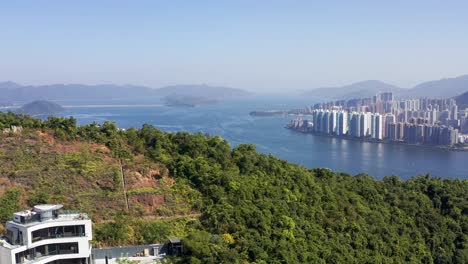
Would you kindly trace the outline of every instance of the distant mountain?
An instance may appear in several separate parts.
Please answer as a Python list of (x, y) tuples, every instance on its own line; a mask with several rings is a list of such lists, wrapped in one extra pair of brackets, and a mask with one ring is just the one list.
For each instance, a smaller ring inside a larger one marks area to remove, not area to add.
[(449, 78), (438, 80), (426, 82), (418, 85), (404, 93), (404, 97), (421, 97), (444, 98), (453, 97), (461, 94), (468, 91), (468, 75), (465, 75), (453, 78)]
[(404, 89), (376, 80), (371, 80), (359, 82), (339, 87), (318, 88), (304, 92), (304, 96), (310, 96), (322, 98), (326, 100), (329, 99), (339, 100), (343, 99), (360, 98), (370, 97), (380, 92), (393, 92), (396, 97), (403, 98), (417, 98), (421, 97), (438, 98), (446, 98), (453, 97), (468, 91), (468, 75), (466, 75), (457, 77), (425, 82), (409, 89)]
[(26, 104), (17, 110), (16, 112), (31, 115), (50, 115), (59, 113), (65, 111), (65, 109), (61, 106), (57, 104), (52, 102), (39, 100), (40, 101), (34, 101), (30, 103)]
[(468, 91), (464, 93), (453, 98), (455, 99), (457, 104), (459, 107), (459, 109), (463, 109), (468, 108)]
[(369, 80), (338, 87), (319, 88), (307, 91), (303, 95), (317, 97), (321, 97), (325, 99), (332, 99), (336, 100), (356, 98), (362, 98), (371, 97), (380, 92), (388, 92), (401, 93), (406, 90), (390, 84), (385, 83), (381, 81), (375, 80)]
[(250, 94), (250, 93), (244, 90), (235, 88), (221, 87), (216, 87), (205, 85), (177, 85), (173, 86), (169, 86), (160, 88), (154, 91), (156, 95), (161, 96), (167, 96), (175, 94), (180, 95), (193, 96), (210, 98), (215, 99), (220, 99), (234, 97), (246, 96)]
[(153, 89), (145, 86), (105, 84), (101, 85), (65, 84), (59, 84), (35, 86), (25, 86), (12, 82), (4, 82), (0, 84), (0, 101), (20, 101), (43, 100), (51, 100), (55, 101), (64, 100), (100, 100), (150, 98), (163, 97), (174, 93), (186, 95), (207, 96), (218, 99), (226, 98), (236, 96), (242, 96), (250, 94), (244, 90), (224, 87), (215, 87), (204, 85), (181, 85), (164, 87), (159, 89)]
[(21, 85), (14, 82), (8, 81), (4, 82), (0, 82), (0, 88), (9, 89), (13, 89), (22, 87), (21, 86)]
[(18, 101), (45, 100), (105, 100), (121, 98), (126, 98), (130, 96), (138, 97), (139, 96), (146, 96), (152, 93), (153, 89), (141, 86), (125, 85), (121, 86), (108, 84), (100, 85), (67, 84), (59, 84), (35, 86), (24, 86), (11, 82), (0, 83), (0, 98), (5, 100)]

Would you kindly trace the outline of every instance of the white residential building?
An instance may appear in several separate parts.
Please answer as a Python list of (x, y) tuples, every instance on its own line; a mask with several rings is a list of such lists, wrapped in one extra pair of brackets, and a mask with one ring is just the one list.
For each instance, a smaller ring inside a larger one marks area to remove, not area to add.
[(348, 113), (343, 111), (341, 111), (337, 113), (337, 119), (336, 134), (339, 135), (346, 135), (348, 132)]
[(13, 220), (6, 222), (7, 236), (0, 239), (0, 264), (44, 264), (48, 263), (53, 264), (89, 264), (91, 255), (92, 223), (88, 216), (82, 213), (59, 212), (63, 205), (37, 205), (33, 209), (14, 213)]
[(371, 137), (375, 139), (382, 140), (383, 138), (383, 133), (384, 127), (383, 116), (377, 113), (372, 115), (371, 123)]

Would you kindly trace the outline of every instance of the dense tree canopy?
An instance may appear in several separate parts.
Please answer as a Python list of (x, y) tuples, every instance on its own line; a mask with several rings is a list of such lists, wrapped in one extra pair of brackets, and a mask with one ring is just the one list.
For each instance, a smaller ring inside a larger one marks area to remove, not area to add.
[[(227, 142), (219, 137), (201, 134), (177, 133), (166, 133), (146, 124), (140, 129), (118, 130), (114, 123), (94, 124), (77, 127), (74, 118), (50, 118), (43, 122), (28, 117), (9, 114), (0, 114), (0, 126), (19, 125), (33, 129), (51, 129), (60, 137), (70, 140), (83, 140), (99, 142), (107, 145), (116, 157), (123, 158), (136, 154), (144, 154), (149, 160), (164, 164), (173, 178), (198, 191), (202, 195), (197, 206), (202, 215), (183, 240), (186, 255), (175, 261), (197, 263), (402, 263), (468, 263), (468, 181), (434, 178), (427, 175), (415, 177), (405, 182), (394, 176), (378, 180), (365, 174), (353, 176), (324, 169), (309, 169), (257, 152), (254, 145), (240, 145), (232, 149)], [(110, 226), (101, 226), (96, 234), (98, 239), (119, 241), (129, 239), (121, 235), (128, 232), (137, 243), (160, 239), (150, 233), (163, 233), (166, 226), (141, 222), (132, 226), (125, 224), (132, 221), (118, 220)], [(138, 232), (141, 227), (151, 231), (145, 237)], [(15, 195), (11, 193), (1, 199), (11, 200)], [(10, 201), (8, 209), (15, 206)]]

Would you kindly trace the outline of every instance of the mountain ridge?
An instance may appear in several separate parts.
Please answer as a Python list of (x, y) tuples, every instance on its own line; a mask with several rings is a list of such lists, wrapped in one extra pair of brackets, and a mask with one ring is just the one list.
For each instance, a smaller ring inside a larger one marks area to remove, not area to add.
[(74, 84), (69, 84), (31, 85), (23, 85), (10, 81), (0, 82), (0, 98), (5, 101), (22, 101), (45, 100), (53, 101), (68, 100), (108, 100), (124, 98), (151, 98), (162, 97), (174, 93), (193, 96), (202, 96), (214, 99), (223, 99), (233, 97), (250, 95), (249, 92), (241, 89), (235, 88), (217, 86), (201, 85), (177, 85), (160, 87), (156, 89), (144, 86), (125, 84), (127, 85), (101, 84), (96, 85)]
[(461, 75), (461, 76), (450, 78), (445, 78), (437, 80), (430, 81), (424, 82), (412, 88), (406, 95), (410, 97), (417, 95), (424, 94), (428, 97), (442, 98), (446, 98), (459, 95), (464, 92), (468, 91), (468, 75)]
[[(343, 99), (358, 98), (369, 97), (374, 95), (379, 92), (399, 92), (404, 89), (378, 80), (367, 80), (363, 81), (357, 82), (339, 87), (330, 87), (318, 88), (304, 92), (304, 95), (312, 96), (317, 96), (317, 92), (321, 96), (330, 99)], [(346, 90), (346, 92), (342, 91)]]
[(304, 96), (324, 97), (324, 99), (331, 99), (338, 100), (356, 98), (371, 97), (379, 92), (393, 92), (396, 97), (401, 98), (417, 98), (421, 97), (440, 98), (449, 98), (459, 95), (468, 90), (468, 75), (461, 75), (461, 76), (423, 82), (411, 88), (403, 88), (377, 80), (368, 80), (354, 83), (347, 85), (334, 87), (318, 88), (313, 89), (303, 92)]

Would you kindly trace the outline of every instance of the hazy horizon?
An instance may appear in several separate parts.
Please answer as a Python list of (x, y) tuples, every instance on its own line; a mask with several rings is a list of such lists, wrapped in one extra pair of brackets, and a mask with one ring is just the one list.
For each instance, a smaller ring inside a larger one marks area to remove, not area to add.
[(404, 88), (410, 88), (422, 82), (468, 74), (468, 18), (465, 13), (468, 3), (463, 1), (394, 1), (386, 3), (370, 1), (311, 3), (307, 1), (255, 1), (218, 2), (214, 1), (176, 2), (144, 1), (140, 2), (90, 1), (69, 2), (41, 1), (37, 2), (10, 2), (0, 4), (0, 24), (3, 40), (0, 44), (0, 81), (12, 81), (27, 85), (40, 85), (60, 83), (139, 85), (155, 88), (180, 84), (204, 84), (239, 88), (259, 93), (309, 90), (314, 88), (340, 86), (366, 80), (378, 80)]

